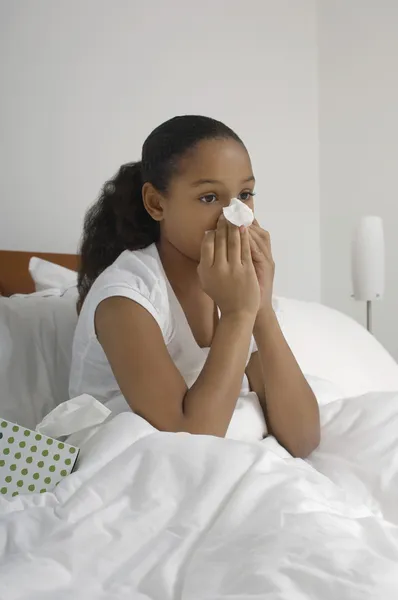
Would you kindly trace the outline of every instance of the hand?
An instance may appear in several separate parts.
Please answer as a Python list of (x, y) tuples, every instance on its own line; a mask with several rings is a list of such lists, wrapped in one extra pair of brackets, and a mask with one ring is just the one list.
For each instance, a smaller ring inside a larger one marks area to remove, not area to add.
[(255, 219), (249, 229), (249, 233), (251, 254), (259, 285), (261, 294), (260, 308), (272, 308), (272, 300), (273, 284), (275, 269), (275, 264), (272, 255), (270, 237), (269, 233), (261, 228)]
[(201, 249), (201, 258), (198, 268), (198, 272), (201, 284), (204, 290), (212, 299), (220, 309), (222, 314), (233, 313), (247, 313), (255, 317), (257, 315), (260, 304), (260, 289), (253, 262), (250, 248), (249, 233), (247, 228), (239, 228), (229, 223), (222, 214), (218, 220), (217, 231), (206, 232)]

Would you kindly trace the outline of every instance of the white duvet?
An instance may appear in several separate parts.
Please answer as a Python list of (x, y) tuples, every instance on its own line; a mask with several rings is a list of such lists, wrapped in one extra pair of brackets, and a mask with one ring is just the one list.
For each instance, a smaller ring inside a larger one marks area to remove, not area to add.
[(82, 446), (78, 470), (59, 484), (54, 493), (18, 497), (10, 501), (0, 498), (0, 598), (10, 600), (103, 600), (182, 600), (221, 599), (352, 600), (363, 599), (398, 600), (398, 393), (379, 393), (332, 403), (322, 408), (323, 439), (321, 445), (308, 462), (291, 459), (272, 438), (253, 444), (208, 437), (160, 433), (132, 413), (123, 413), (106, 423)]

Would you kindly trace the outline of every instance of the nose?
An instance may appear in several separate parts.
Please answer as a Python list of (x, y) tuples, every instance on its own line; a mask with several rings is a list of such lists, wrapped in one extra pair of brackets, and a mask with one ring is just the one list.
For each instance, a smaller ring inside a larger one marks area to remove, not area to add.
[(231, 196), (232, 197), (225, 198), (225, 200), (223, 202), (223, 208), (228, 207), (233, 197)]

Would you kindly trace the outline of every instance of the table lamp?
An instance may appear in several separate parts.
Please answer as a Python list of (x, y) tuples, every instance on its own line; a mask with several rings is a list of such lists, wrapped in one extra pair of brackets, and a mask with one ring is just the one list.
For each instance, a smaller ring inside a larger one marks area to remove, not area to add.
[(355, 232), (352, 242), (351, 255), (351, 268), (353, 288), (353, 297), (357, 300), (366, 302), (366, 316), (367, 330), (372, 332), (372, 301), (379, 299), (383, 296), (385, 280), (385, 252), (383, 222), (381, 218), (376, 216), (364, 216), (360, 220)]

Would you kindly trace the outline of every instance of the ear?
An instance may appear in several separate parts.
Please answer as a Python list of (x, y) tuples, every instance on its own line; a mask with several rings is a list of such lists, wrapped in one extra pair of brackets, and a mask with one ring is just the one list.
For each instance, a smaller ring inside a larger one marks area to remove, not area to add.
[(147, 182), (143, 184), (142, 193), (143, 203), (145, 208), (149, 214), (154, 220), (159, 222), (163, 220), (164, 217), (163, 212), (164, 212), (163, 203), (164, 200), (162, 195), (155, 189), (151, 183)]

